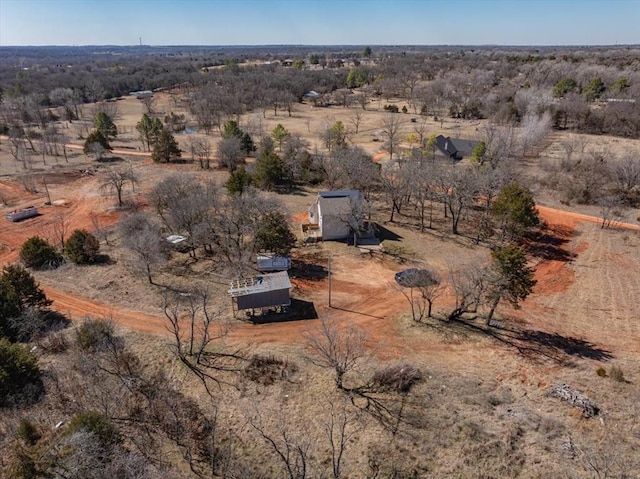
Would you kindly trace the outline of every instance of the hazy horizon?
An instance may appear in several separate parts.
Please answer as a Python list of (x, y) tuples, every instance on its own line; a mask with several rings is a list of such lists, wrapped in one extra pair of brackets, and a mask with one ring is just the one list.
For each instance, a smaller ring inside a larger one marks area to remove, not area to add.
[(636, 43), (620, 44), (503, 44), (375, 44), (369, 43), (355, 44), (296, 44), (292, 43), (270, 44), (230, 44), (226, 45), (216, 44), (122, 44), (71, 44), (13, 45), (0, 45), (0, 48), (88, 48), (92, 47), (141, 48), (187, 48), (191, 47), (206, 48), (267, 48), (290, 47), (310, 48), (315, 47), (323, 48), (336, 47), (363, 48), (367, 46), (372, 48), (379, 47), (385, 48), (396, 47), (437, 48), (451, 47), (484, 48), (539, 48), (543, 49), (564, 48), (609, 48), (640, 47), (640, 42)]
[(367, 45), (390, 46), (539, 46), (622, 46), (640, 44), (640, 0), (481, 0), (477, 1), (461, 0), (398, 0), (393, 2), (378, 0), (292, 0), (264, 1), (256, 0), (224, 1), (116, 0), (108, 2), (97, 0), (0, 0), (0, 46), (137, 46), (141, 43), (146, 46), (354, 46)]

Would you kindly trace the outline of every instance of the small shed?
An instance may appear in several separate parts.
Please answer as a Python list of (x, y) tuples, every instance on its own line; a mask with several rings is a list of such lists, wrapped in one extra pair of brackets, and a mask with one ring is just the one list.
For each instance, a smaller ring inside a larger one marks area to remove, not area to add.
[(290, 292), (291, 284), (289, 277), (286, 271), (260, 275), (250, 278), (236, 280), (232, 281), (228, 292), (232, 299), (234, 314), (238, 311), (243, 310), (249, 310), (273, 308), (288, 306), (291, 304)]
[(262, 253), (259, 253), (256, 258), (257, 269), (264, 272), (271, 271), (285, 271), (291, 268), (291, 257), (287, 255), (280, 255), (270, 252), (266, 252)]

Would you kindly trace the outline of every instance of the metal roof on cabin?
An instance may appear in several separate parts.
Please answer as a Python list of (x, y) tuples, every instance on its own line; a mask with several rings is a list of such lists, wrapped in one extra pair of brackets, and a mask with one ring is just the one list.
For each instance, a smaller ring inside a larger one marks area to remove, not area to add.
[(286, 271), (260, 275), (251, 278), (236, 280), (232, 281), (228, 293), (234, 297), (279, 290), (291, 288), (291, 283), (288, 275)]

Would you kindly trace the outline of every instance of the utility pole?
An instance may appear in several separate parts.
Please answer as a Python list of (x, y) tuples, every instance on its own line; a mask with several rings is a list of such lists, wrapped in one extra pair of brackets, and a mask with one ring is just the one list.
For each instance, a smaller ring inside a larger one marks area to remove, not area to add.
[(48, 187), (46, 181), (45, 177), (43, 174), (42, 180), (44, 184), (44, 185), (48, 200), (46, 204), (49, 205), (51, 205), (51, 199)]
[(331, 303), (332, 289), (331, 266), (332, 255), (329, 255), (328, 260), (328, 305), (331, 309), (332, 305)]

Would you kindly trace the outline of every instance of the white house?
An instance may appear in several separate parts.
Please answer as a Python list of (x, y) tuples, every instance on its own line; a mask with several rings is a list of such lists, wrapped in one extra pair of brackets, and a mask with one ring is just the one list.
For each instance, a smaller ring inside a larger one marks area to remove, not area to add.
[(362, 222), (363, 220), (358, 213), (361, 209), (363, 199), (361, 191), (353, 190), (340, 190), (336, 191), (325, 191), (319, 193), (315, 203), (309, 207), (309, 223), (319, 226), (321, 240), (338, 240), (347, 238), (353, 230), (354, 222)]

